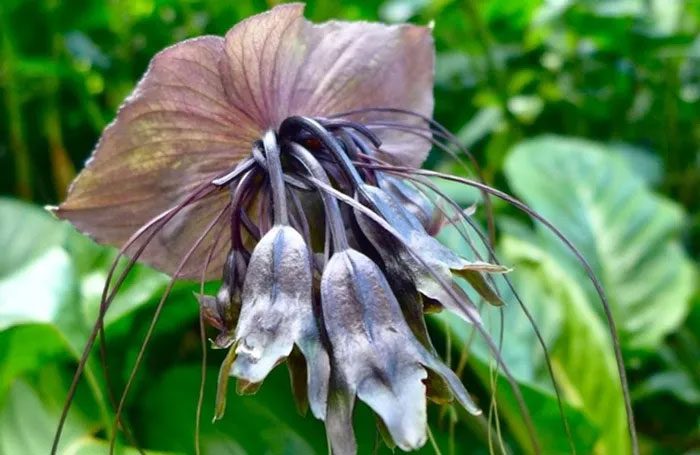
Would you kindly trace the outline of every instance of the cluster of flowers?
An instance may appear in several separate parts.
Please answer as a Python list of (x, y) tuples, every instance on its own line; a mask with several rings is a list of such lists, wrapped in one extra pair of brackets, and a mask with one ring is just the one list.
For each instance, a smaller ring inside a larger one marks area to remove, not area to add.
[(273, 368), (286, 359), (292, 373), (295, 397), (301, 409), (308, 405), (315, 417), (324, 420), (334, 453), (355, 453), (356, 447), (352, 429), (352, 410), (357, 397), (374, 409), (389, 437), (403, 450), (415, 449), (426, 443), (426, 399), (444, 403), (455, 399), (472, 414), (480, 412), (458, 377), (438, 357), (428, 335), (424, 313), (445, 308), (479, 327), (479, 313), (455, 277), (464, 278), (485, 301), (500, 304), (487, 274), (505, 272), (502, 266), (462, 258), (433, 238), (447, 219), (421, 185), (431, 185), (416, 172), (430, 149), (434, 50), (429, 28), (407, 25), (336, 22), (314, 25), (303, 18), (303, 5), (284, 5), (235, 25), (224, 38), (209, 36), (182, 42), (160, 52), (102, 137), (94, 153), (56, 213), (99, 242), (126, 248), (126, 253), (177, 278), (209, 280), (222, 275), (223, 281), (217, 295), (198, 295), (204, 319), (219, 332), (214, 346), (230, 350), (221, 368), (216, 416), (223, 414), (228, 376), (237, 377), (239, 391), (254, 392)]

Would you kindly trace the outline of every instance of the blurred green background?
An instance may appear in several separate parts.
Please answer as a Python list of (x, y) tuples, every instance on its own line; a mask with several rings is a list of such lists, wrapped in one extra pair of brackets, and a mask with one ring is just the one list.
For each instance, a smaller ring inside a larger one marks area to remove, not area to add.
[[(644, 453), (700, 453), (700, 314), (697, 264), (700, 236), (700, 2), (692, 0), (405, 0), (341, 2), (322, 0), (308, 3), (306, 16), (317, 21), (333, 18), (433, 23), (437, 46), (436, 117), (475, 153), (490, 184), (513, 193), (550, 219), (583, 251), (607, 289), (618, 325)], [(96, 315), (100, 292), (113, 251), (96, 245), (46, 214), (41, 206), (59, 202), (101, 133), (156, 51), (182, 39), (208, 33), (220, 35), (240, 19), (270, 7), (276, 2), (200, 0), (1, 0), (0, 5), (0, 369), (0, 455), (47, 453), (75, 362)], [(534, 315), (548, 345), (578, 453), (622, 454), (629, 450), (612, 353), (600, 305), (579, 266), (553, 238), (506, 205), (496, 204), (499, 255), (512, 267), (517, 290)], [(193, 286), (181, 283), (169, 301), (128, 402), (127, 419), (139, 444), (150, 452), (193, 453), (195, 412), (201, 354)], [(214, 379), (223, 354), (210, 351), (202, 437), (204, 453), (298, 454), (327, 452), (322, 424), (296, 414), (285, 369), (280, 366), (255, 397), (238, 397), (231, 391), (226, 419), (212, 426)], [(504, 355), (525, 394), (545, 454), (569, 452), (543, 356), (530, 327), (510, 295), (505, 315)], [(118, 395), (126, 379), (167, 277), (140, 267), (129, 278), (106, 321), (109, 344), (109, 376)], [(113, 415), (97, 356), (90, 363), (66, 427), (61, 453), (103, 453)], [(490, 393), (489, 356), (467, 328), (447, 316), (437, 316), (430, 321), (436, 344), (485, 407)], [(430, 406), (430, 424), (434, 439), (421, 452), (450, 454), (489, 453), (487, 423), (449, 407)], [(504, 442), (515, 454), (529, 451), (525, 426), (506, 384), (497, 391)], [(361, 453), (384, 452), (371, 414), (361, 405), (356, 421)], [(455, 173), (463, 172), (434, 154), (426, 165)], [(469, 204), (473, 195), (446, 184), (445, 190), (462, 203)], [(442, 239), (456, 248), (465, 248), (448, 229)]]

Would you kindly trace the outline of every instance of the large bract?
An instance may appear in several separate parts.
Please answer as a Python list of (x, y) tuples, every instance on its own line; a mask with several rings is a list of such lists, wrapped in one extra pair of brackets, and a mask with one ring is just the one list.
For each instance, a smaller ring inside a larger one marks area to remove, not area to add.
[[(376, 106), (405, 109), (430, 117), (433, 106), (432, 92), (434, 51), (430, 29), (409, 25), (388, 26), (374, 23), (333, 21), (318, 25), (303, 19), (303, 4), (288, 4), (244, 20), (232, 28), (225, 37), (205, 36), (178, 43), (158, 53), (130, 96), (125, 101), (112, 124), (106, 128), (90, 160), (70, 188), (69, 194), (56, 213), (99, 242), (119, 247), (144, 224), (181, 201), (199, 185), (212, 180), (250, 155), (252, 145), (268, 130), (277, 131), (284, 119), (296, 115), (318, 118)], [(188, 206), (161, 230), (139, 259), (171, 274), (210, 218), (231, 201), (227, 192), (220, 192)], [(384, 157), (395, 164), (420, 166), (431, 146), (407, 133), (378, 131)], [(181, 271), (180, 277), (199, 278), (212, 236), (206, 240)], [(208, 278), (216, 278), (228, 252), (223, 243), (214, 255)], [(359, 121), (396, 121), (398, 116), (384, 113), (367, 113), (353, 117)], [(400, 123), (419, 124), (421, 120), (402, 117)]]

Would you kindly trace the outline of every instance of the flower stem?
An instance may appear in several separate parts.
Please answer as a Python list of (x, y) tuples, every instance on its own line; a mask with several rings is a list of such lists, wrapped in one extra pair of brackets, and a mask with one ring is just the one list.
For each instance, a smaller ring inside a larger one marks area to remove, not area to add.
[(275, 133), (272, 131), (267, 131), (263, 137), (263, 142), (267, 164), (273, 201), (273, 207), (274, 221), (275, 225), (288, 225), (289, 223), (286, 202), (285, 186), (282, 168), (280, 158), (280, 152)]
[(313, 134), (333, 156), (351, 181), (357, 187), (361, 187), (364, 183), (360, 175), (345, 152), (333, 137), (320, 123), (313, 119), (304, 117), (289, 117), (284, 121), (280, 127), (280, 134), (284, 136), (288, 129), (296, 130), (303, 129)]
[[(335, 252), (346, 250), (348, 246), (347, 236), (346, 236), (339, 207), (337, 202), (333, 197), (322, 191), (318, 191), (324, 205), (324, 209), (326, 213), (326, 218), (330, 228)], [(330, 185), (329, 179), (324, 169), (315, 157), (304, 147), (294, 142), (289, 142), (290, 150), (291, 155), (299, 161), (308, 171), (313, 177), (321, 181), (325, 184)]]

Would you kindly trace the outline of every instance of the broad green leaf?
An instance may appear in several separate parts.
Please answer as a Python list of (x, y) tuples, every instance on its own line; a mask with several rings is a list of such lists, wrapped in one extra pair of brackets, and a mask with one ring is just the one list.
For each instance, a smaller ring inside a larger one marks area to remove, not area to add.
[[(552, 136), (546, 136), (524, 142), (514, 148), (506, 161), (505, 172), (511, 186), (516, 194), (561, 230), (580, 250), (592, 266), (607, 292), (625, 351), (652, 352), (667, 334), (679, 326), (686, 314), (693, 287), (694, 272), (678, 241), (678, 235), (684, 220), (683, 212), (677, 205), (651, 192), (641, 178), (630, 172), (621, 158), (614, 156), (606, 146), (583, 140)], [(581, 268), (558, 241), (539, 227), (542, 240), (559, 259), (563, 268), (580, 283), (585, 283)], [(592, 303), (596, 301), (590, 285), (584, 284)], [(592, 307), (600, 314), (600, 306), (596, 304)]]
[[(548, 344), (556, 379), (567, 401), (577, 407), (597, 428), (601, 436), (596, 444), (605, 449), (603, 453), (627, 453), (629, 448), (625, 413), (620, 383), (613, 355), (612, 346), (605, 323), (599, 318), (581, 286), (565, 272), (557, 259), (535, 244), (507, 235), (500, 244), (503, 255), (516, 269), (516, 290), (527, 289), (522, 295), (524, 302), (535, 316), (535, 320), (541, 330), (545, 330), (548, 324), (557, 324), (557, 334)], [(543, 361), (533, 363), (540, 375), (545, 373)], [(541, 356), (539, 346), (533, 353), (531, 361)], [(557, 315), (558, 323), (552, 320), (552, 314)], [(511, 336), (510, 342), (515, 343)], [(547, 340), (547, 330), (544, 334)]]
[[(36, 389), (24, 382), (18, 381), (13, 384), (8, 398), (0, 410), (0, 454), (43, 455), (50, 452), (54, 432), (60, 409), (51, 404), (57, 391), (47, 390)], [(84, 455), (108, 452), (108, 441), (98, 439), (93, 436), (94, 426), (89, 419), (82, 415), (77, 419), (69, 420), (64, 430), (63, 436), (59, 446), (58, 453), (65, 455)], [(139, 452), (133, 448), (120, 449), (116, 452), (122, 455), (134, 455)]]
[(700, 404), (700, 392), (697, 387), (693, 382), (689, 374), (681, 370), (674, 371), (665, 371), (654, 374), (637, 387), (634, 391), (634, 399), (639, 400), (656, 394), (669, 393), (691, 405), (696, 405)]
[[(505, 309), (505, 335), (501, 356), (517, 383), (533, 422), (537, 440), (542, 453), (569, 453), (570, 443), (567, 437), (554, 392), (545, 369), (543, 354), (525, 318), (515, 306), (515, 302), (507, 302)], [(499, 417), (507, 426), (519, 448), (515, 453), (532, 453), (530, 439), (523, 415), (505, 375), (499, 370), (493, 383), (491, 376), (495, 363), (494, 357), (477, 335), (461, 320), (451, 315), (442, 314), (437, 318), (445, 325), (457, 350), (470, 349), (471, 355), (469, 365), (485, 388), (490, 391), (495, 383)], [(590, 453), (601, 432), (577, 402), (573, 400), (566, 401), (565, 395), (563, 406), (572, 437), (571, 443), (578, 453)], [(486, 310), (494, 313), (494, 319), (487, 324), (491, 336), (497, 339), (498, 335), (496, 310), (491, 308)], [(479, 404), (488, 416), (489, 403), (488, 398)], [(541, 331), (542, 326), (553, 322), (537, 318)], [(474, 391), (476, 387), (466, 382), (468, 389)], [(464, 415), (463, 419), (477, 419), (470, 415)]]
[[(98, 316), (100, 301), (108, 272), (117, 254), (116, 249), (98, 245), (90, 239), (69, 227), (70, 234), (64, 242), (64, 247), (69, 254), (80, 280), (81, 306), (85, 315), (85, 320), (91, 324)], [(168, 280), (167, 276), (148, 267), (136, 263), (126, 277), (122, 285), (113, 300), (105, 319), (106, 326), (132, 313), (140, 307), (158, 297), (165, 287)], [(127, 264), (127, 260), (122, 258), (113, 277), (113, 285)]]
[(700, 356), (700, 295), (696, 295), (691, 312), (682, 326), (657, 351), (654, 357), (655, 367), (646, 378), (635, 386), (632, 392), (633, 400), (638, 401), (650, 400), (655, 398), (665, 400), (670, 396), (690, 406), (700, 406), (700, 364), (697, 360)]
[[(50, 453), (52, 433), (55, 428), (55, 420), (46, 409), (34, 390), (27, 383), (19, 382), (14, 383), (0, 413), (0, 453), (7, 454), (19, 454), (36, 455)], [(72, 421), (66, 428), (60, 451), (65, 450), (75, 440), (80, 438), (80, 431)]]
[(44, 365), (57, 362), (68, 357), (64, 340), (56, 329), (44, 324), (23, 324), (6, 330), (0, 333), (0, 359), (2, 359), (2, 366), (0, 370), (0, 404), (2, 404), (9, 388), (17, 377), (35, 372), (41, 369)]
[[(118, 320), (127, 316), (147, 303), (159, 298), (169, 280), (167, 276), (145, 266), (136, 264), (130, 272), (117, 293), (105, 317), (105, 324), (109, 326)], [(97, 320), (101, 298), (109, 267), (116, 254), (110, 251), (103, 258), (102, 263), (98, 266), (93, 268), (81, 277), (81, 284), (82, 306), (86, 315), (86, 320), (91, 322)], [(113, 281), (124, 267), (120, 266), (117, 271)], [(126, 260), (121, 261), (122, 266), (126, 264)]]
[(0, 279), (0, 331), (21, 323), (49, 323), (58, 317), (60, 310), (76, 298), (75, 291), (75, 279), (68, 254), (58, 246), (48, 250), (42, 255)]
[[(101, 294), (108, 268), (114, 256), (114, 251), (97, 245), (77, 232), (66, 223), (54, 219), (43, 210), (25, 203), (0, 198), (0, 217), (4, 220), (0, 227), (0, 243), (7, 246), (5, 253), (0, 259), (0, 330), (22, 323), (42, 323), (54, 325), (61, 332), (75, 352), (79, 352), (97, 316)], [(137, 266), (130, 274), (114, 301), (106, 319), (108, 323), (122, 317), (148, 302), (162, 290), (167, 280), (165, 276), (143, 266)]]
[(4, 222), (0, 225), (0, 243), (7, 245), (6, 254), (0, 257), (0, 276), (0, 331), (21, 324), (44, 324), (53, 325), (62, 333), (62, 337), (75, 350), (79, 349), (82, 339), (76, 330), (80, 325), (80, 313), (78, 309), (79, 295), (78, 291), (79, 283), (69, 255), (62, 247), (70, 233), (68, 226), (53, 219), (41, 209), (24, 203), (0, 198), (0, 214)]
[[(501, 357), (520, 388), (527, 406), (533, 418), (536, 433), (543, 453), (566, 453), (570, 451), (570, 446), (559, 411), (554, 390), (541, 346), (530, 322), (522, 311), (504, 279), (500, 277), (495, 281), (505, 305), (498, 309), (484, 304), (481, 313), (486, 330), (497, 345), (500, 337), (500, 311), (503, 311), (504, 330)], [(505, 250), (509, 235), (499, 249), (501, 263), (516, 269), (506, 275), (511, 279), (520, 297), (529, 310), (550, 353), (565, 336), (567, 328), (567, 306), (561, 304), (561, 293), (549, 294), (547, 274), (541, 272), (538, 262), (530, 258), (523, 258)], [(458, 350), (467, 350), (471, 354), (469, 365), (487, 390), (491, 390), (490, 367), (495, 366), (495, 357), (477, 331), (460, 320), (444, 312), (436, 317), (440, 322), (434, 327), (451, 336), (453, 346)], [(571, 432), (573, 445), (578, 453), (590, 453), (605, 431), (585, 409), (578, 394), (568, 395), (564, 393), (563, 404)], [(498, 373), (497, 397), (500, 416), (506, 423), (521, 450), (527, 452), (531, 448), (525, 421), (503, 373)], [(468, 246), (455, 228), (447, 227), (441, 233), (440, 240), (467, 258), (476, 259)], [(471, 228), (467, 232), (481, 257), (487, 257), (487, 252)], [(488, 410), (488, 401), (479, 403), (486, 414)], [(479, 298), (469, 289), (465, 289), (476, 302)], [(565, 379), (555, 369), (559, 383)], [(524, 230), (524, 237), (533, 235)], [(475, 419), (472, 415), (465, 419)]]
[[(3, 221), (0, 225), (0, 238), (7, 254), (0, 257), (0, 320), (0, 352), (4, 364), (0, 371), (0, 404), (4, 401), (10, 385), (18, 378), (31, 376), (46, 370), (47, 366), (79, 356), (97, 315), (99, 300), (107, 269), (114, 255), (112, 251), (98, 246), (76, 232), (67, 224), (53, 219), (40, 208), (23, 203), (0, 199), (0, 213)], [(165, 276), (144, 267), (137, 267), (127, 280), (122, 291), (115, 300), (108, 323), (121, 319), (152, 300), (165, 283)], [(111, 417), (107, 410), (105, 390), (93, 358), (86, 367), (84, 380), (93, 396), (88, 406), (100, 410), (101, 426), (111, 425)], [(65, 390), (54, 397), (61, 402), (65, 394)]]
[(66, 225), (55, 222), (46, 212), (41, 209), (22, 202), (0, 197), (0, 243), (3, 247), (3, 253), (0, 259), (0, 279), (12, 274), (47, 252), (51, 247), (61, 245), (67, 237)]
[[(502, 237), (498, 249), (500, 261), (515, 270), (508, 274), (520, 298), (531, 314), (549, 352), (556, 379), (563, 397), (574, 445), (579, 453), (589, 453), (599, 446), (612, 453), (625, 453), (627, 446), (626, 422), (619, 381), (607, 329), (594, 310), (587, 295), (577, 281), (566, 273), (556, 257), (540, 246), (536, 234), (524, 226), (510, 222), (505, 230), (509, 234)], [(569, 445), (558, 410), (555, 394), (542, 348), (529, 321), (503, 279), (499, 277), (497, 284), (505, 303), (503, 310), (504, 331), (501, 357), (520, 387), (534, 421), (534, 425), (544, 453), (567, 453)], [(489, 363), (493, 364), (494, 356), (477, 333), (460, 321), (447, 317), (448, 328), (460, 344), (468, 343), (471, 338), (472, 368), (486, 387), (490, 389)], [(523, 417), (506, 382), (501, 374), (498, 389), (498, 398), (504, 419), (522, 450), (529, 450), (530, 444)], [(484, 306), (481, 313), (485, 326), (496, 344), (500, 336), (500, 315), (494, 307)], [(455, 249), (468, 256), (465, 243), (450, 228), (441, 239)]]
[(642, 148), (633, 146), (625, 143), (615, 143), (610, 144), (612, 155), (618, 155), (624, 161), (629, 170), (646, 182), (647, 185), (652, 186), (658, 185), (661, 181), (663, 177), (663, 165), (661, 158)]

